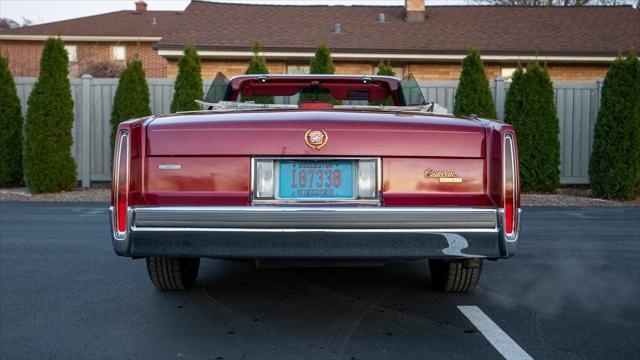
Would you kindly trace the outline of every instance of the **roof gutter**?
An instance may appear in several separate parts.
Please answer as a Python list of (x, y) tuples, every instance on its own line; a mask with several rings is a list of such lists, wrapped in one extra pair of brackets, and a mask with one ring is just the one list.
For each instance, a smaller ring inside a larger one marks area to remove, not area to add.
[[(84, 36), (62, 35), (58, 37), (64, 41), (87, 42), (157, 42), (161, 40), (161, 37), (143, 36)], [(0, 40), (36, 41), (44, 41), (51, 37), (56, 37), (56, 35), (24, 35), (4, 34), (0, 34)]]
[[(332, 58), (339, 60), (363, 60), (378, 61), (381, 59), (403, 61), (454, 61), (458, 62), (466, 56), (465, 54), (428, 54), (406, 53), (350, 53), (332, 52)], [(495, 54), (491, 55), (482, 55), (481, 58), (486, 61), (497, 62), (509, 62), (530, 61), (553, 62), (590, 63), (608, 63), (615, 60), (616, 56), (572, 56), (552, 55)], [(248, 51), (206, 50), (197, 50), (200, 57), (206, 59), (216, 59), (249, 58), (254, 54)], [(271, 51), (264, 51), (260, 53), (264, 58), (279, 59), (311, 59), (315, 54), (313, 52)], [(182, 50), (176, 50), (158, 49), (159, 55), (169, 59), (175, 59), (181, 57), (183, 54)]]

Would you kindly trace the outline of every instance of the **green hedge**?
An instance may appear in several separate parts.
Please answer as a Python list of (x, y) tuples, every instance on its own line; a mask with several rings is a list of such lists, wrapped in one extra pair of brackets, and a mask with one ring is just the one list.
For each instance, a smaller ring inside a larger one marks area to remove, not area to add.
[(111, 147), (113, 150), (117, 128), (121, 122), (140, 117), (151, 115), (149, 91), (142, 62), (138, 60), (134, 60), (129, 62), (120, 77), (114, 100), (111, 117), (112, 130), (111, 137)]
[(23, 121), (20, 102), (18, 98), (14, 81), (8, 67), (8, 61), (4, 58), (0, 56), (0, 162), (0, 187), (20, 185), (22, 183), (23, 171), (22, 157)]
[(512, 78), (512, 83), (506, 96), (505, 105), (505, 122), (513, 124), (518, 140), (521, 180), (522, 190), (526, 192), (551, 192), (559, 186), (560, 172), (560, 161), (559, 123), (555, 106), (553, 86), (547, 70), (536, 63), (532, 63), (524, 73), (523, 67), (518, 67)]
[(594, 133), (594, 139), (589, 171), (591, 187), (594, 195), (609, 199), (629, 200), (636, 198), (640, 184), (640, 63), (636, 55), (630, 55), (625, 59), (619, 58), (614, 61), (606, 75), (602, 89), (601, 101)]
[(472, 47), (462, 62), (462, 70), (459, 81), (455, 98), (454, 114), (457, 116), (469, 116), (474, 114), (480, 117), (493, 119), (497, 118), (496, 108), (492, 97), (485, 71), (478, 49)]
[(73, 125), (73, 104), (68, 76), (68, 56), (62, 41), (57, 38), (50, 38), (45, 41), (40, 64), (40, 74), (28, 100), (28, 107), (25, 127), (24, 158), (24, 173), (27, 185), (33, 193), (48, 192), (55, 192), (72, 189), (76, 183), (76, 165), (70, 151), (73, 141), (71, 130)]
[(174, 87), (175, 90), (170, 110), (173, 113), (183, 111), (196, 111), (200, 109), (194, 100), (202, 100), (204, 96), (203, 91), (203, 85), (201, 75), (201, 63), (194, 43), (189, 43), (184, 49), (184, 54), (180, 59), (178, 64), (179, 70)]

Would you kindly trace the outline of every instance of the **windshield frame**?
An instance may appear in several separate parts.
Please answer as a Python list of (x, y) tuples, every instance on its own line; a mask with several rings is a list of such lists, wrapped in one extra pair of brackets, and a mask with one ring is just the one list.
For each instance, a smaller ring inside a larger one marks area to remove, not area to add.
[[(208, 95), (204, 100), (208, 102), (229, 101), (237, 101), (241, 96), (241, 89), (249, 83), (256, 82), (263, 83), (272, 82), (283, 82), (292, 83), (300, 82), (301, 87), (307, 87), (314, 82), (321, 84), (333, 83), (372, 84), (379, 84), (386, 87), (389, 91), (394, 99), (394, 104), (401, 105), (405, 102), (399, 91), (400, 80), (394, 77), (386, 76), (350, 75), (326, 75), (322, 74), (300, 75), (292, 75), (276, 74), (274, 75), (264, 74), (262, 75), (242, 75), (234, 77), (228, 80), (227, 89), (224, 93), (224, 97), (210, 98)], [(217, 78), (211, 86), (220, 85), (221, 79)], [(207, 94), (211, 94), (211, 87)], [(219, 90), (217, 93), (222, 94)]]
[[(242, 88), (251, 83), (267, 83), (272, 81), (275, 83), (281, 83), (285, 82), (290, 83), (300, 82), (301, 87), (307, 87), (314, 82), (317, 84), (327, 83), (378, 84), (388, 87), (395, 106), (419, 106), (428, 104), (415, 78), (410, 74), (403, 80), (390, 76), (368, 75), (345, 75), (323, 74), (263, 74), (241, 75), (228, 79), (219, 72), (208, 91), (204, 101), (211, 103), (222, 101), (242, 101)], [(225, 86), (224, 91), (220, 87)]]

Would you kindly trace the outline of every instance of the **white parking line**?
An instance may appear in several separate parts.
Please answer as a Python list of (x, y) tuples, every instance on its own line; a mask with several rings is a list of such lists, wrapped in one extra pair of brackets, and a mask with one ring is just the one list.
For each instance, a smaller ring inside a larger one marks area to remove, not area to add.
[(528, 354), (496, 324), (477, 306), (458, 306), (458, 308), (468, 319), (505, 359), (509, 360), (514, 359), (522, 360), (527, 359), (533, 360), (533, 358)]

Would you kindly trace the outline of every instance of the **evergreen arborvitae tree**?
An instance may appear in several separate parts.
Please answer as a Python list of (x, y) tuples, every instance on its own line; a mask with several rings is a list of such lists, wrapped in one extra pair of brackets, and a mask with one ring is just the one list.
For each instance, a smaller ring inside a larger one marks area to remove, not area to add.
[(462, 62), (462, 69), (455, 99), (454, 114), (458, 116), (469, 116), (474, 114), (480, 117), (495, 119), (497, 117), (495, 105), (493, 100), (479, 51), (475, 48), (471, 48)]
[[(377, 75), (384, 76), (395, 76), (395, 74), (389, 62), (385, 62), (381, 60), (378, 65), (378, 68)], [(373, 106), (374, 105), (393, 106), (393, 100), (391, 96), (389, 96), (385, 99), (386, 100), (373, 102)]]
[(310, 74), (335, 74), (335, 67), (329, 50), (324, 43), (321, 43), (317, 49), (315, 55), (312, 59), (310, 63)]
[[(330, 51), (324, 43), (321, 43), (317, 49), (314, 56), (311, 60), (310, 65), (310, 74), (335, 74), (335, 66), (331, 56)], [(315, 101), (330, 102), (334, 104), (340, 104), (341, 101), (334, 99), (330, 94), (318, 91), (321, 89), (309, 89), (300, 95), (300, 102), (309, 101)]]
[(560, 162), (559, 125), (554, 100), (553, 86), (547, 70), (535, 63), (527, 67), (526, 73), (520, 66), (513, 75), (511, 86), (506, 96), (505, 107), (505, 122), (512, 124), (516, 132), (518, 140), (521, 181), (523, 192), (550, 192), (556, 189), (559, 185), (560, 172), (559, 168)]
[(23, 120), (21, 109), (20, 101), (17, 95), (15, 84), (8, 67), (8, 61), (4, 58), (0, 56), (0, 187), (19, 185), (22, 181), (23, 168), (22, 159)]
[[(245, 74), (268, 74), (269, 72), (267, 68), (266, 62), (264, 58), (260, 55), (261, 49), (260, 45), (258, 41), (256, 41), (253, 46), (251, 50), (253, 55), (245, 72)], [(242, 98), (242, 101), (252, 101), (258, 104), (272, 104), (274, 100), (272, 96), (247, 96)]]
[(378, 64), (378, 68), (377, 75), (386, 76), (395, 76), (395, 74), (389, 62), (385, 62), (381, 60)]
[(594, 195), (605, 198), (627, 200), (636, 198), (640, 181), (640, 63), (636, 55), (630, 55), (625, 59), (619, 58), (614, 61), (606, 75), (602, 89), (601, 102), (594, 133), (593, 150), (591, 155), (589, 172), (591, 188)]
[(195, 100), (202, 100), (204, 96), (203, 91), (203, 86), (201, 76), (201, 63), (195, 45), (189, 42), (184, 49), (184, 54), (180, 59), (178, 65), (179, 69), (174, 88), (175, 89), (170, 111), (173, 113), (183, 111), (196, 111), (200, 109)]
[(111, 117), (112, 128), (111, 139), (111, 149), (114, 145), (117, 128), (121, 122), (136, 118), (147, 116), (151, 114), (149, 92), (144, 70), (141, 61), (136, 60), (129, 62), (120, 77), (119, 82), (114, 99)]
[(252, 58), (250, 59), (249, 64), (244, 74), (268, 74), (269, 72), (267, 68), (266, 62), (264, 58), (260, 55), (261, 49), (260, 45), (258, 41), (256, 41), (253, 46), (251, 50), (253, 54)]
[(48, 38), (45, 42), (40, 63), (40, 74), (28, 100), (28, 107), (25, 126), (25, 134), (23, 158), (26, 183), (32, 193), (55, 192), (72, 189), (76, 183), (76, 165), (70, 151), (73, 141), (71, 130), (73, 125), (73, 103), (68, 76), (68, 55), (64, 47), (64, 43), (58, 38)]

